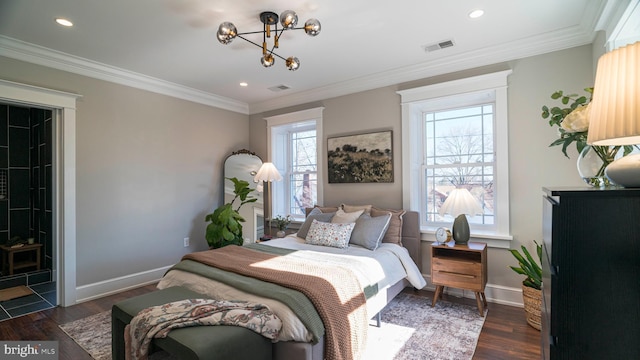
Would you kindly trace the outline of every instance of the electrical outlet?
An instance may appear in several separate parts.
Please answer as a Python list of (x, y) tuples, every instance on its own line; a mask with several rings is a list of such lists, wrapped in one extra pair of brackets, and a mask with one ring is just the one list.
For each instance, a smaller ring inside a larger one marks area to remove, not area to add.
[(189, 247), (190, 245), (190, 241), (189, 237), (185, 237), (183, 240), (184, 247)]

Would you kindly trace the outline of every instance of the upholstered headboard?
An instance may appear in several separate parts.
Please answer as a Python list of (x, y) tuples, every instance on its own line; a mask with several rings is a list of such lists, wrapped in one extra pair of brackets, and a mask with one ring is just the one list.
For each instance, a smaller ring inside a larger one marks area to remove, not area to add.
[[(402, 244), (407, 250), (421, 272), (422, 272), (422, 261), (421, 240), (419, 224), (419, 213), (415, 211), (406, 211), (402, 218)], [(314, 208), (306, 208), (305, 210), (307, 215)]]

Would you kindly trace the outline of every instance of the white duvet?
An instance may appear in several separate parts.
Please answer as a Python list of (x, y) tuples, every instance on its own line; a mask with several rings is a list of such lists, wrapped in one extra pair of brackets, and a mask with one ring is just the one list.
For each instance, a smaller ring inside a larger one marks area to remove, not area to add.
[[(353, 270), (363, 288), (376, 283), (380, 293), (386, 288), (404, 279), (408, 280), (410, 284), (416, 288), (420, 289), (426, 286), (426, 282), (406, 249), (394, 244), (383, 243), (377, 250), (373, 251), (354, 245), (344, 249), (305, 244), (304, 239), (297, 237), (293, 234), (281, 239), (275, 239), (261, 244), (278, 247), (299, 250), (286, 256), (293, 256), (302, 258), (309, 261), (315, 261), (336, 266), (346, 266)], [(210, 298), (225, 300), (238, 299), (265, 304), (283, 321), (282, 331), (277, 340), (282, 341), (300, 341), (307, 342), (311, 340), (311, 335), (290, 308), (281, 302), (244, 292), (222, 283), (194, 274), (178, 270), (172, 270), (167, 273), (158, 284), (159, 289), (175, 286), (182, 286), (200, 293), (207, 294)]]

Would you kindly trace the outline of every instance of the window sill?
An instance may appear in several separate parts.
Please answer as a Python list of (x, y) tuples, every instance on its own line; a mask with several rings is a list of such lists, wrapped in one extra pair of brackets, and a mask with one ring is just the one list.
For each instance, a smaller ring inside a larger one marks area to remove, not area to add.
[[(511, 235), (507, 235), (490, 233), (473, 233), (472, 231), (469, 241), (474, 242), (481, 242), (486, 243), (488, 247), (495, 248), (510, 249), (513, 238)], [(421, 229), (421, 240), (428, 242), (435, 242), (435, 230), (427, 229)]]

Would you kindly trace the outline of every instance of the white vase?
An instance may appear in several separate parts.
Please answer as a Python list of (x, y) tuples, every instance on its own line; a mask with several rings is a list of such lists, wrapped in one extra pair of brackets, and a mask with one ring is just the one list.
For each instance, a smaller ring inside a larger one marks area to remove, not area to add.
[(278, 238), (282, 238), (285, 237), (286, 234), (284, 230), (279, 230), (276, 234), (276, 235)]

